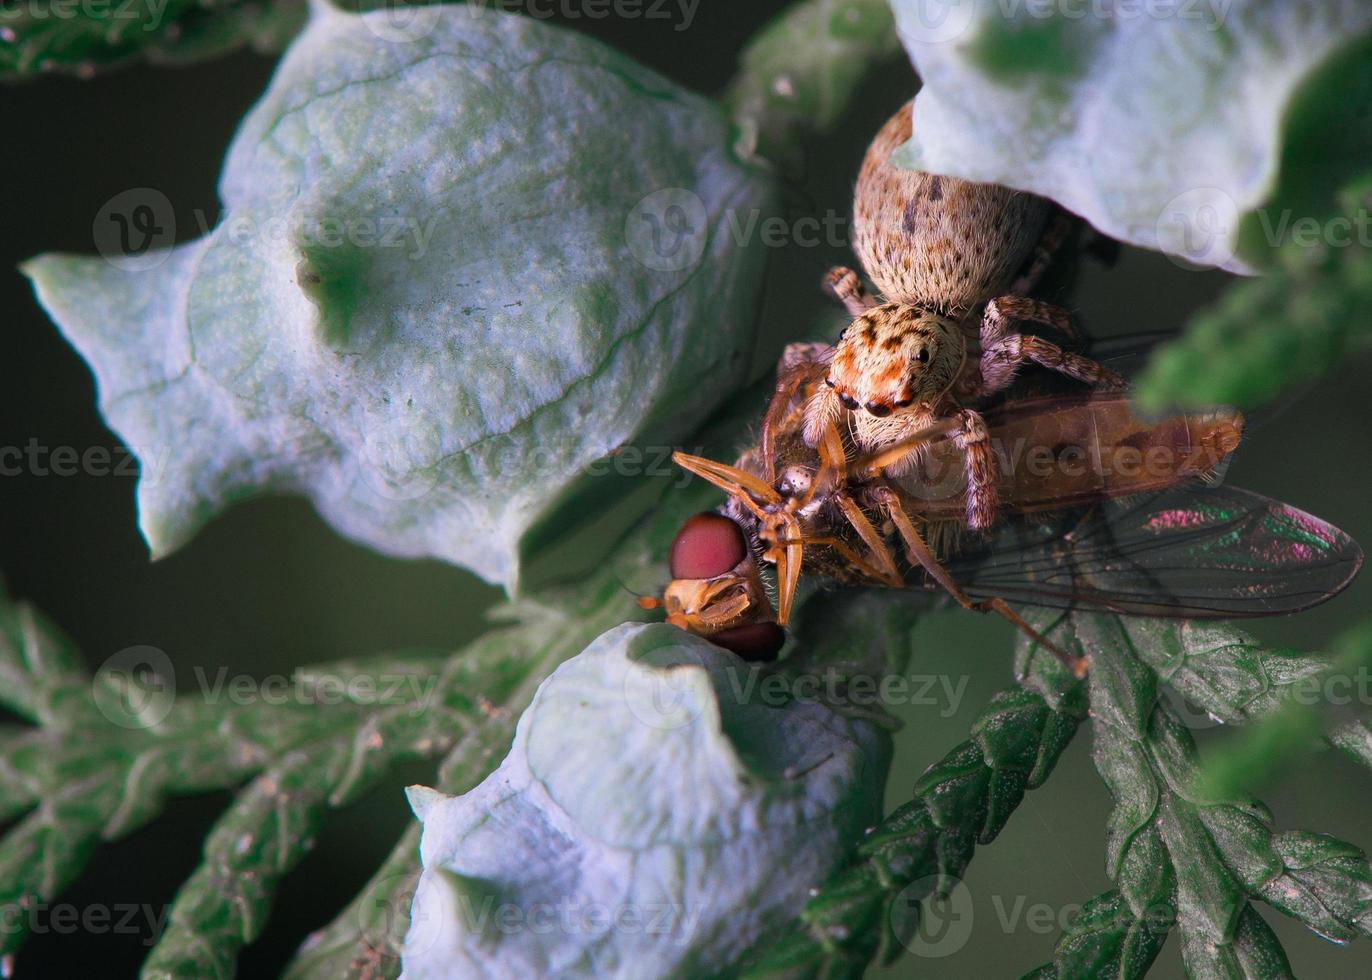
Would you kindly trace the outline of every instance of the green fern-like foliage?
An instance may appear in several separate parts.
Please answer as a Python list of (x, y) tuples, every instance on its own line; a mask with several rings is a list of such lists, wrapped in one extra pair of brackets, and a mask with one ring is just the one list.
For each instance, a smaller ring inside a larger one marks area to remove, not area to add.
[[(174, 698), (166, 679), (113, 668), (89, 676), (78, 653), (56, 628), (28, 605), (0, 597), (0, 668), (4, 706), (31, 724), (5, 730), (0, 771), (0, 814), (18, 821), (0, 843), (0, 902), (13, 909), (50, 902), (80, 873), (100, 843), (122, 837), (156, 817), (168, 797), (236, 787), (235, 799), (207, 836), (202, 863), (181, 886), (164, 931), (145, 964), (144, 977), (232, 976), (238, 950), (261, 934), (281, 878), (304, 857), (329, 811), (353, 803), (399, 762), (434, 759), (438, 784), (456, 793), (472, 787), (493, 768), (521, 710), (548, 671), (633, 610), (619, 582), (627, 566), (618, 564), (577, 588), (511, 604), (499, 613), (505, 624), (458, 652), (404, 651), (299, 670), (294, 682), (300, 689), (357, 690), (349, 680), (387, 678), (396, 696), (351, 703), (309, 702), (240, 704), (195, 694)], [(409, 834), (364, 893), (303, 951), (293, 976), (346, 976), (351, 965), (381, 950), (397, 973), (395, 912), (407, 908), (399, 894), (414, 883), (415, 838)], [(0, 939), (0, 954), (16, 952), (26, 934), (13, 928)], [(422, 700), (402, 694), (425, 691)]]
[(198, 0), (166, 0), (162, 2), (119, 2), (75, 5), (58, 2), (0, 3), (0, 81), (21, 79), (47, 73), (73, 74), (89, 78), (97, 72), (141, 59), (156, 64), (179, 64), (206, 59), (245, 46), (267, 53), (281, 50), (306, 19), (303, 0), (255, 0), (223, 3)]
[(1362, 182), (1343, 193), (1344, 215), (1318, 223), (1314, 242), (1289, 241), (1276, 252), (1276, 266), (1264, 277), (1231, 285), (1214, 306), (1196, 315), (1183, 337), (1160, 348), (1139, 384), (1138, 399), (1152, 409), (1217, 404), (1257, 406), (1296, 386), (1315, 380), (1372, 345), (1372, 322), (1366, 314), (1372, 301), (1372, 240), (1369, 223), (1372, 186)]
[[(1334, 659), (1267, 649), (1239, 630), (1092, 614), (1039, 615), (1036, 625), (1067, 652), (1093, 656), (1089, 681), (1077, 683), (1046, 650), (1021, 642), (1018, 667), (1022, 684), (993, 698), (967, 741), (929, 769), (916, 785), (914, 798), (872, 831), (861, 846), (859, 860), (824, 884), (807, 905), (793, 934), (759, 957), (747, 974), (756, 977), (860, 976), (873, 959), (888, 963), (902, 951), (896, 930), (911, 900), (946, 893), (965, 872), (976, 846), (994, 840), (1027, 790), (1044, 784), (1061, 752), (1089, 715), (1096, 767), (1117, 801), (1107, 832), (1107, 868), (1117, 888), (1088, 900), (1058, 943), (1054, 961), (1030, 974), (1042, 978), (1143, 977), (1172, 931), (1178, 932), (1189, 977), (1291, 977), (1283, 948), (1250, 904), (1259, 900), (1300, 921), (1320, 936), (1343, 942), (1372, 934), (1372, 866), (1358, 846), (1319, 833), (1276, 830), (1271, 813), (1255, 799), (1204, 792), (1194, 738), (1160, 691), (1165, 684), (1214, 717), (1236, 724), (1266, 720), (1286, 707), (1291, 690), (1334, 666)], [(1366, 765), (1369, 728), (1362, 719), (1337, 724), (1329, 739)], [(911, 894), (908, 885), (922, 882), (922, 894)]]

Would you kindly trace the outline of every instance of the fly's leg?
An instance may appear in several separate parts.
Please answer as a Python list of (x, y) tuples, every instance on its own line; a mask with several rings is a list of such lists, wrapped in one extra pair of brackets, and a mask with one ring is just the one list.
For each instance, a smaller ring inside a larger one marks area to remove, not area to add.
[(877, 301), (867, 292), (858, 274), (850, 268), (837, 266), (827, 272), (823, 281), (823, 288), (843, 305), (848, 313), (855, 317), (878, 305)]
[(1063, 662), (1079, 677), (1084, 676), (1089, 665), (1087, 658), (1071, 656), (1038, 632), (1002, 599), (996, 598), (980, 601), (972, 600), (951, 577), (929, 548), (909, 517), (897, 494), (887, 486), (876, 486), (869, 490), (870, 497), (883, 508), (900, 534), (910, 565), (922, 567), (930, 578), (964, 608), (982, 612), (994, 612), (1007, 620), (1040, 645), (1049, 650)]
[(1020, 366), (1026, 362), (1032, 362), (1085, 383), (1110, 388), (1126, 388), (1126, 381), (1116, 373), (1093, 360), (1064, 350), (1059, 346), (1041, 337), (1010, 331), (1010, 320), (1031, 320), (1059, 328), (1071, 320), (1064, 309), (1026, 297), (1000, 297), (988, 303), (983, 318), (980, 335), (982, 351), (979, 367), (982, 381), (973, 387), (971, 394), (983, 396), (1002, 390), (1012, 382)]
[(889, 583), (896, 586), (903, 585), (903, 578), (900, 574), (890, 549), (860, 507), (846, 494), (838, 496), (837, 501), (845, 516), (868, 548), (873, 561), (881, 569)]
[(823, 545), (833, 548), (846, 561), (874, 580), (890, 587), (901, 587), (905, 584), (890, 548), (857, 503), (845, 493), (835, 494), (835, 500), (846, 518), (868, 549), (867, 557), (860, 556), (845, 542), (835, 535), (806, 539), (806, 545)]
[(861, 556), (850, 546), (838, 537), (822, 537), (806, 538), (804, 544), (810, 547), (828, 547), (839, 553), (844, 560), (873, 581), (891, 588), (898, 588), (904, 585), (904, 580), (897, 570), (887, 571)]
[(906, 584), (889, 547), (858, 504), (844, 493), (838, 493), (834, 498), (847, 519), (868, 549), (867, 555), (862, 555), (835, 534), (813, 537), (802, 536), (799, 540), (779, 542), (780, 547), (789, 548), (798, 544), (807, 547), (829, 547), (853, 568), (873, 581), (888, 587), (898, 588)]

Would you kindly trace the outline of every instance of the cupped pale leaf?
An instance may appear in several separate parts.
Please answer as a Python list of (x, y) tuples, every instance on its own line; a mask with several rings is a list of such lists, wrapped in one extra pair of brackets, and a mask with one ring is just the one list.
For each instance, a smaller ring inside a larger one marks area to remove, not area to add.
[(878, 814), (890, 744), (874, 725), (845, 718), (809, 697), (782, 698), (756, 682), (757, 672), (732, 654), (666, 625), (623, 625), (604, 634), (545, 681), (521, 719), (510, 753), (498, 770), (470, 793), (450, 798), (412, 789), (411, 802), (424, 823), (421, 853), (424, 869), (415, 897), (403, 958), (405, 978), (715, 975), (798, 913), (810, 888), (838, 866)]
[(1204, 264), (1245, 271), (1268, 260), (1268, 251), (1296, 231), (1292, 219), (1328, 217), (1349, 168), (1364, 166), (1366, 154), (1329, 151), (1328, 147), (1365, 147), (1370, 136), (1363, 102), (1348, 92), (1363, 93), (1371, 76), (1365, 55), (1372, 33), (1372, 6), (1361, 0), (1304, 3), (1287, 0), (1203, 0), (1197, 3), (1072, 4), (1006, 3), (1002, 0), (892, 0), (899, 32), (924, 84), (916, 99), (914, 136), (895, 158), (906, 166), (1029, 190), (1051, 197), (1113, 237)]
[(96, 221), (105, 257), (43, 256), (27, 264), (42, 303), (95, 371), (105, 419), (141, 457), (140, 524), (155, 554), (167, 554), (226, 504), (257, 491), (303, 492), (338, 531), (389, 554), (439, 557), (513, 586), (522, 537), (565, 496), (612, 468), (594, 464), (627, 442), (669, 447), (747, 375), (762, 257), (730, 236), (728, 215), (768, 206), (772, 183), (731, 157), (729, 127), (718, 109), (581, 35), (475, 4), (352, 15), (319, 6), (230, 148), (220, 183), (224, 220), (209, 236), (168, 250), (138, 249), (171, 238), (169, 206), (155, 190), (129, 192)]

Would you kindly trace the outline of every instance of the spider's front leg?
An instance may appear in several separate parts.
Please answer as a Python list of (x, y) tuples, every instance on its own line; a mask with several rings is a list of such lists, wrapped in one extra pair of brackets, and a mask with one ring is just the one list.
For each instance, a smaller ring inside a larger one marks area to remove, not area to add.
[(805, 404), (802, 433), (804, 441), (809, 447), (818, 448), (823, 444), (827, 431), (836, 431), (845, 408), (833, 387), (823, 384), (818, 387)]
[(998, 515), (998, 494), (996, 486), (996, 467), (988, 429), (981, 415), (971, 409), (961, 409), (953, 416), (959, 426), (950, 437), (964, 456), (966, 479), (966, 521), (969, 528), (979, 530), (993, 526)]
[(842, 303), (849, 314), (855, 317), (878, 305), (877, 301), (867, 292), (858, 274), (848, 267), (837, 266), (830, 269), (823, 280), (823, 289)]
[(996, 485), (996, 466), (988, 429), (981, 415), (972, 409), (956, 409), (931, 421), (925, 421), (905, 434), (883, 442), (882, 448), (852, 462), (849, 471), (862, 475), (881, 475), (898, 479), (914, 467), (931, 444), (942, 439), (950, 439), (964, 457), (966, 492), (966, 521), (969, 528), (979, 530), (994, 525), (998, 512), (998, 493)]
[[(807, 382), (816, 381), (824, 375), (826, 359), (832, 348), (825, 344), (816, 342), (791, 343), (784, 349), (777, 368), (777, 380), (773, 395), (763, 419), (761, 438), (761, 444), (766, 480), (769, 484), (775, 482), (775, 445), (776, 433), (783, 429), (787, 417), (794, 408), (793, 403), (797, 394)], [(808, 416), (808, 404), (804, 409)]]
[(1043, 323), (1070, 334), (1070, 315), (1062, 308), (1027, 297), (1004, 296), (988, 302), (983, 318), (980, 333), (982, 351), (979, 367), (982, 380), (970, 387), (968, 394), (984, 396), (1004, 389), (1012, 382), (1020, 366), (1026, 362), (1035, 363), (1084, 383), (1107, 388), (1122, 388), (1128, 385), (1120, 375), (1089, 358), (1069, 352), (1044, 338), (1011, 331), (1011, 320), (1026, 320)]

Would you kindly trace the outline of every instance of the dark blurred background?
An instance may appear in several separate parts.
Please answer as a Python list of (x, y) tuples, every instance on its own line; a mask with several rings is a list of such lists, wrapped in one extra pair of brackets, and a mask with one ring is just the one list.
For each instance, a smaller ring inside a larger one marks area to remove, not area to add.
[[(39, 476), (29, 472), (0, 479), (0, 570), (12, 595), (31, 601), (71, 635), (93, 667), (124, 647), (149, 644), (166, 652), (178, 669), (200, 666), (261, 677), (301, 664), (410, 645), (454, 648), (476, 635), (499, 590), (442, 563), (387, 560), (337, 537), (300, 499), (261, 499), (240, 504), (214, 521), (180, 552), (154, 565), (136, 528), (133, 476)], [(5, 343), (0, 355), (0, 446), (119, 446), (99, 417), (90, 373), (42, 313), (15, 265), (41, 251), (94, 252), (91, 223), (106, 200), (130, 188), (158, 188), (175, 205), (178, 241), (194, 237), (219, 214), (215, 188), (221, 159), (239, 121), (267, 84), (274, 60), (245, 52), (187, 69), (128, 68), (88, 82), (56, 77), (7, 88), (0, 96), (0, 313)], [(1030, 795), (1001, 838), (980, 852), (968, 875), (976, 926), (969, 943), (940, 960), (905, 959), (879, 976), (1013, 976), (1049, 959), (1064, 913), (1108, 887), (1103, 861), (1108, 796), (1091, 766), (1089, 736), (1082, 734), (1046, 787)], [(1331, 519), (1364, 542), (1372, 541), (1372, 518), (1363, 507), (1369, 478), (1362, 362), (1350, 364), (1250, 434), (1230, 480)], [(418, 767), (395, 774), (345, 816), (328, 822), (315, 851), (284, 883), (263, 938), (240, 956), (240, 976), (274, 976), (308, 932), (327, 922), (364, 881), (411, 818), (399, 788), (432, 775)], [(1001, 624), (957, 611), (927, 617), (915, 634), (911, 674), (947, 674), (959, 695), (905, 708), (887, 804), (904, 802), (918, 773), (960, 740), (990, 694), (1010, 683), (1012, 632)], [(732, 74), (739, 48), (784, 2), (703, 0), (687, 30), (671, 19), (577, 19), (568, 21), (696, 91), (716, 93)], [(198, 860), (201, 839), (229, 797), (177, 799), (153, 825), (99, 851), (89, 869), (60, 900), (72, 904), (167, 903)], [(1114, 269), (1088, 263), (1072, 302), (1097, 335), (1175, 329), (1223, 288), (1228, 276), (1183, 270), (1160, 256), (1126, 248)], [(909, 66), (898, 62), (872, 80), (839, 134), (813, 149), (809, 171), (794, 189), (793, 212), (848, 214), (852, 181), (868, 137), (917, 86)], [(1280, 827), (1317, 829), (1372, 844), (1372, 776), (1331, 753), (1266, 787)], [(131, 976), (152, 935), (86, 935), (33, 935), (18, 958), (18, 977)], [(1252, 630), (1272, 643), (1313, 650), (1372, 609), (1372, 578), (1365, 576), (1337, 601), (1295, 619), (1257, 623)], [(1342, 951), (1269, 913), (1300, 977), (1372, 976), (1372, 943)], [(822, 247), (789, 254), (784, 260), (814, 280), (832, 262), (853, 262), (841, 249)], [(1171, 938), (1154, 975), (1180, 976), (1177, 939)], [(834, 315), (816, 289), (816, 316)]]

